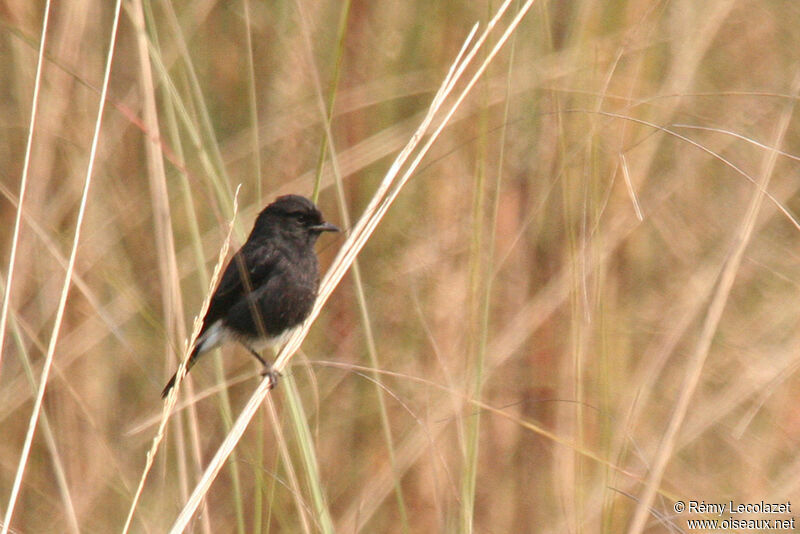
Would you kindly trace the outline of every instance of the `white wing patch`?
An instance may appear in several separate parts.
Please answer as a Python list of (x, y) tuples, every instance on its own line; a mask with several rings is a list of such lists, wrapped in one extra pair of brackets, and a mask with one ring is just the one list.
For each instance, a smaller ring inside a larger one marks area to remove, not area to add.
[(228, 329), (223, 326), (221, 319), (218, 319), (208, 328), (198, 340), (197, 344), (198, 350), (198, 355), (213, 349), (219, 346), (229, 339), (229, 334)]

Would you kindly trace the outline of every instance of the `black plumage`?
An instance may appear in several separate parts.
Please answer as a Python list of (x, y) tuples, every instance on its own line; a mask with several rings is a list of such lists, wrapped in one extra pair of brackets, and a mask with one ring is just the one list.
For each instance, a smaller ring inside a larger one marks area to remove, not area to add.
[[(278, 198), (260, 213), (246, 242), (236, 253), (228, 264), (212, 297), (194, 348), (187, 363), (187, 373), (200, 355), (230, 340), (239, 342), (271, 372), (271, 366), (258, 354), (258, 350), (281, 342), (283, 337), (307, 317), (314, 303), (319, 283), (319, 270), (314, 245), (321, 232), (339, 230), (334, 225), (325, 222), (320, 212), (309, 199), (297, 195), (286, 195)], [(162, 398), (166, 396), (174, 385), (176, 378), (174, 374), (162, 392)]]

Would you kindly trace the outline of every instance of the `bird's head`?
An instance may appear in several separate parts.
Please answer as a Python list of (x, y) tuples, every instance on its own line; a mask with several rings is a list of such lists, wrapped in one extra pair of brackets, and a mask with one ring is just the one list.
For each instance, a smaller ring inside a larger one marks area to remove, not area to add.
[(252, 232), (266, 236), (273, 235), (277, 233), (298, 238), (313, 244), (321, 233), (329, 231), (340, 231), (335, 225), (325, 222), (321, 213), (310, 199), (297, 195), (285, 195), (277, 198), (272, 204), (269, 204), (258, 216)]

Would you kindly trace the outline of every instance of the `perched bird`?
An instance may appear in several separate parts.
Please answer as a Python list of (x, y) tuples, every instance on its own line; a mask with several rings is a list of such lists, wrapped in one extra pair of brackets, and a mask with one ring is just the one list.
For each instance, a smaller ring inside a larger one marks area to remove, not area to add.
[[(187, 372), (192, 368), (200, 355), (228, 341), (237, 341), (265, 366), (265, 374), (271, 374), (275, 385), (275, 378), (270, 365), (257, 352), (283, 341), (288, 333), (306, 319), (315, 301), (319, 283), (319, 268), (313, 245), (322, 232), (339, 231), (338, 227), (324, 221), (321, 213), (309, 199), (296, 195), (285, 195), (278, 198), (261, 211), (247, 240), (227, 265), (211, 300), (198, 337), (186, 366)], [(162, 392), (163, 399), (175, 384), (177, 373), (169, 381)]]

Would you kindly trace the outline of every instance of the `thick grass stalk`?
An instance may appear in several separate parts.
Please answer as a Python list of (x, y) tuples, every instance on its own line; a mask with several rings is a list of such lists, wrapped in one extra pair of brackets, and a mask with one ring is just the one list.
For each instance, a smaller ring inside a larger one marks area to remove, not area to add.
[[(179, 173), (181, 184), (181, 190), (187, 215), (184, 220), (187, 222), (191, 239), (192, 250), (196, 264), (200, 287), (205, 288), (208, 284), (208, 278), (205, 271), (205, 258), (194, 203), (185, 169), (179, 166)], [(172, 97), (165, 83), (158, 84), (163, 104), (162, 119), (165, 124), (165, 135), (178, 162), (185, 161), (178, 125), (178, 120)], [(189, 488), (189, 456), (187, 452), (187, 442), (184, 438), (184, 426), (181, 417), (173, 432), (176, 437), (177, 471), (177, 479), (180, 495), (188, 498)], [(152, 3), (148, 0), (142, 5), (146, 24), (146, 30), (149, 37), (148, 43), (151, 56), (160, 58), (162, 54), (156, 27), (156, 18), (153, 12)], [(195, 466), (201, 466), (200, 431), (195, 407), (192, 403), (185, 418), (191, 439), (190, 444)], [(201, 526), (205, 534), (211, 534), (210, 521), (207, 515), (201, 519)], [(187, 387), (190, 397), (194, 393), (190, 382)], [(159, 69), (158, 74), (163, 78), (168, 74)], [(171, 367), (173, 363), (168, 359), (165, 363)], [(158, 425), (158, 418), (154, 424)]]

